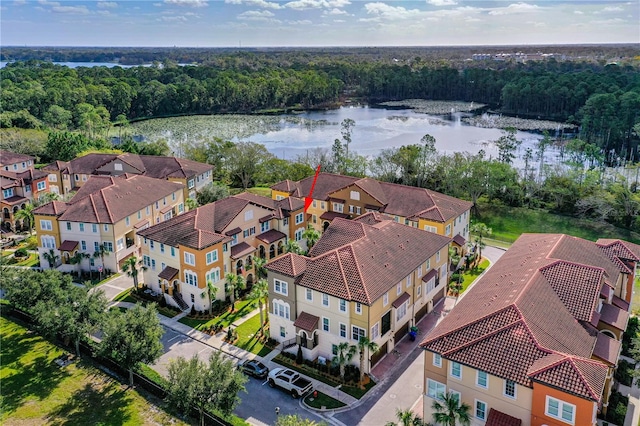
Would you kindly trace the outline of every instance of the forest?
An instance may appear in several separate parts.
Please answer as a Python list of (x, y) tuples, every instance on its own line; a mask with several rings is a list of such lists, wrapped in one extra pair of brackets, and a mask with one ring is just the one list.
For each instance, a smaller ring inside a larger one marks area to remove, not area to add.
[(488, 104), (493, 111), (519, 117), (548, 119), (580, 126), (582, 139), (597, 146), (610, 158), (609, 152), (636, 162), (638, 158), (638, 136), (632, 129), (640, 119), (640, 75), (638, 62), (608, 63), (593, 61), (548, 61), (520, 63), (456, 62), (415, 57), (409, 60), (390, 61), (388, 54), (379, 56), (355, 52), (353, 61), (344, 53), (335, 57), (301, 50), (287, 53), (277, 52), (270, 53), (238, 52), (218, 53), (202, 65), (179, 66), (175, 60), (166, 59), (153, 65), (128, 68), (114, 67), (71, 68), (35, 60), (10, 63), (0, 70), (2, 89), (0, 96), (0, 127), (49, 128), (60, 130), (82, 130), (90, 136), (107, 127), (145, 118), (197, 114), (276, 112), (305, 109), (333, 108), (348, 100), (374, 104), (380, 102), (405, 99), (456, 100)]

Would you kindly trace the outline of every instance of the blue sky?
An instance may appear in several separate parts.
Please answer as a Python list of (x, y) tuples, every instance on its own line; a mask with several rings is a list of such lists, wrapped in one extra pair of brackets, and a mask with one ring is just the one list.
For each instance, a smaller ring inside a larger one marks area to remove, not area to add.
[(0, 45), (97, 46), (191, 46), (195, 47), (258, 46), (407, 46), (597, 43), (640, 43), (640, 0), (621, 1), (611, 0), (535, 0), (524, 1), (502, 0), (385, 0), (375, 1), (353, 0), (140, 0), (75, 1), (69, 0), (0, 0)]

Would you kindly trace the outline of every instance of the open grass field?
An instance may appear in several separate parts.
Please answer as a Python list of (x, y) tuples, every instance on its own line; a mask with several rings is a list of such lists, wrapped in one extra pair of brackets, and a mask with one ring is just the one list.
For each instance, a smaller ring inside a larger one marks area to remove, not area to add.
[(481, 222), (493, 229), (492, 239), (508, 242), (513, 242), (523, 233), (562, 233), (594, 241), (600, 238), (619, 238), (633, 243), (640, 244), (640, 234), (619, 228), (607, 223), (590, 221), (582, 219), (550, 213), (545, 210), (537, 209), (517, 208), (484, 204), (480, 204), (480, 217), (474, 217), (472, 222)]
[(198, 319), (185, 317), (180, 319), (179, 322), (198, 330), (206, 329), (215, 324), (220, 323), (225, 328), (229, 327), (236, 320), (251, 312), (254, 308), (255, 301), (245, 300), (238, 300), (235, 304), (235, 309), (233, 312), (227, 311), (221, 315), (210, 319)]
[(634, 292), (633, 294), (631, 303), (632, 307), (632, 313), (636, 315), (640, 315), (640, 276), (636, 278), (634, 288)]
[(486, 269), (490, 263), (487, 259), (481, 261), (479, 265), (463, 273), (463, 280), (461, 289), (459, 293), (464, 293), (467, 289)]
[(6, 426), (19, 425), (187, 425), (182, 421), (173, 417), (163, 409), (163, 402), (153, 397), (144, 397), (135, 390), (129, 389), (105, 374), (86, 361), (80, 360), (61, 368), (53, 362), (66, 352), (8, 319), (0, 316), (0, 333), (2, 337), (0, 375), (2, 390), (0, 398), (0, 423)]
[[(238, 339), (234, 345), (238, 347), (258, 355), (261, 356), (265, 356), (272, 350), (265, 346), (259, 338), (260, 336), (260, 315), (258, 314), (241, 324), (235, 329), (238, 335)], [(266, 308), (263, 313), (266, 317)]]

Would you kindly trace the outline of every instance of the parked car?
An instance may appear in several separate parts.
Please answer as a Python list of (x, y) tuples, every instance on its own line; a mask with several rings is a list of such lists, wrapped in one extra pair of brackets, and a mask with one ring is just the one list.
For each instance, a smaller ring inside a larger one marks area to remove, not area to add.
[(264, 365), (264, 364), (257, 360), (247, 360), (240, 365), (240, 370), (244, 373), (260, 379), (265, 379), (269, 373), (269, 368)]
[(313, 391), (313, 387), (311, 381), (305, 378), (293, 370), (281, 368), (276, 368), (270, 372), (268, 376), (268, 382), (271, 387), (275, 387), (277, 386), (287, 391), (295, 398), (297, 398)]

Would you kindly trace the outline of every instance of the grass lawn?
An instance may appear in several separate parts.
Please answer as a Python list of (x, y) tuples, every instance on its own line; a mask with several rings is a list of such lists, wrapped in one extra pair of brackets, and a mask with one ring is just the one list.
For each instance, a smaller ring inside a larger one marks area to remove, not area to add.
[(462, 293), (477, 279), (479, 275), (483, 273), (489, 265), (491, 263), (485, 259), (476, 267), (464, 272), (463, 275), (463, 281), (462, 285), (461, 292)]
[(321, 392), (317, 392), (317, 397), (314, 398), (312, 394), (307, 395), (304, 400), (305, 403), (311, 407), (319, 409), (324, 407), (326, 409), (333, 409), (340, 408), (345, 406), (345, 404)]
[[(134, 297), (131, 293), (132, 289), (127, 289), (116, 296), (114, 301), (119, 302), (140, 303), (146, 306), (149, 304), (154, 302), (139, 298)], [(156, 308), (159, 313), (169, 318), (172, 318), (180, 313), (179, 311), (166, 307), (163, 307), (156, 303)]]
[(40, 263), (39, 262), (39, 257), (37, 253), (29, 253), (29, 256), (15, 263), (13, 263), (17, 266), (23, 266), (28, 267), (35, 266)]
[(620, 238), (640, 245), (640, 234), (616, 227), (607, 223), (592, 221), (550, 213), (546, 210), (509, 207), (485, 204), (480, 204), (480, 217), (474, 217), (472, 222), (482, 222), (492, 229), (494, 239), (513, 243), (522, 233), (563, 233), (594, 241), (600, 238)]
[(114, 298), (114, 301), (119, 301), (126, 302), (135, 303), (138, 301), (130, 295), (131, 289), (127, 289), (119, 294)]
[(266, 197), (271, 198), (271, 189), (267, 187), (254, 187), (252, 188), (248, 188), (247, 191), (248, 192), (262, 196)]
[(64, 354), (63, 350), (46, 341), (39, 336), (3, 317), (0, 317), (0, 333), (2, 337), (0, 376), (2, 384), (2, 395), (0, 399), (0, 421), (3, 425), (52, 424), (86, 425), (90, 424), (111, 425), (147, 425), (166, 424), (183, 425), (187, 424), (165, 412), (163, 402), (151, 396), (143, 396), (135, 390), (129, 389), (96, 368), (88, 361), (80, 360), (63, 368), (55, 364), (54, 360)]
[[(272, 350), (267, 347), (258, 339), (260, 332), (260, 315), (258, 314), (239, 325), (235, 330), (237, 331), (238, 339), (234, 345), (238, 347), (258, 355), (261, 356), (265, 356)], [(263, 315), (267, 315), (265, 311)]]
[(637, 315), (639, 315), (640, 313), (640, 277), (637, 277), (635, 281), (634, 290), (634, 294), (633, 294), (631, 303), (632, 307), (632, 312)]
[(248, 300), (238, 300), (235, 304), (235, 309), (233, 312), (227, 311), (220, 316), (209, 319), (197, 319), (185, 317), (180, 319), (179, 322), (198, 330), (206, 329), (215, 324), (221, 323), (224, 328), (229, 327), (235, 320), (240, 318), (249, 313), (253, 310), (255, 302)]

